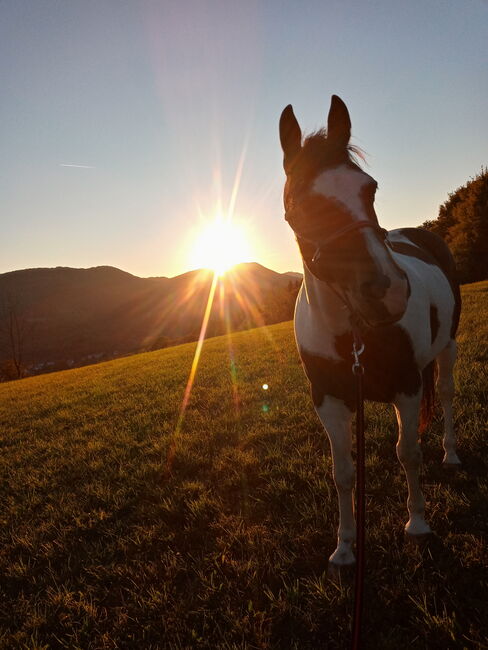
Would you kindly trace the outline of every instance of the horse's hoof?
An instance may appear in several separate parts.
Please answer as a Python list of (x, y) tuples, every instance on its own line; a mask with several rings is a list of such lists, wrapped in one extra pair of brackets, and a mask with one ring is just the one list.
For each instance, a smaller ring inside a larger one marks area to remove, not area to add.
[(449, 452), (449, 454), (445, 453), (444, 456), (442, 463), (442, 466), (446, 468), (458, 468), (461, 464), (461, 462), (459, 458), (455, 452)]
[(333, 582), (337, 584), (342, 584), (344, 583), (348, 584), (353, 582), (355, 571), (355, 562), (353, 563), (340, 565), (333, 562), (329, 560), (327, 571), (327, 575), (329, 579)]
[(355, 563), (355, 558), (354, 554), (352, 550), (352, 542), (340, 541), (337, 547), (334, 552), (330, 555), (329, 559), (329, 563), (331, 563), (340, 566), (350, 565)]
[(418, 515), (412, 515), (405, 526), (405, 533), (414, 537), (428, 535), (432, 532), (430, 526), (426, 523), (424, 519)]
[(423, 533), (417, 534), (412, 534), (405, 530), (405, 537), (406, 541), (421, 547), (426, 545), (429, 541), (433, 539), (434, 535), (434, 532), (430, 530), (431, 531)]
[(419, 553), (422, 557), (428, 561), (429, 558), (440, 557), (445, 554), (445, 549), (443, 541), (433, 530), (431, 533), (422, 535), (405, 535), (405, 546), (416, 554)]
[(462, 468), (462, 464), (460, 460), (453, 462), (442, 462), (442, 467), (447, 470), (450, 471), (455, 471)]

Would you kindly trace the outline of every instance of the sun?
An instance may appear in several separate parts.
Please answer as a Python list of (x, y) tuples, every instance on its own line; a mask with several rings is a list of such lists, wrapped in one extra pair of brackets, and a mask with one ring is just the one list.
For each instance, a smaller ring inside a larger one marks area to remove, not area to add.
[(205, 268), (213, 270), (216, 275), (220, 276), (237, 264), (248, 260), (251, 256), (251, 248), (247, 234), (243, 226), (234, 220), (218, 215), (211, 221), (206, 223), (196, 238), (192, 248), (190, 259), (192, 268)]

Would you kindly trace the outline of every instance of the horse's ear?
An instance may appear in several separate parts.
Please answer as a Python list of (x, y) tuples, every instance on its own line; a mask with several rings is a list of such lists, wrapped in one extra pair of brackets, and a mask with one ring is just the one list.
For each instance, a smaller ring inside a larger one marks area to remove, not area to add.
[(351, 123), (348, 110), (344, 102), (337, 95), (332, 95), (327, 124), (327, 138), (336, 142), (338, 146), (346, 147), (349, 141), (351, 134)]
[(285, 171), (288, 173), (291, 167), (293, 161), (301, 150), (301, 129), (295, 116), (291, 105), (288, 105), (283, 111), (281, 115), (279, 125), (280, 141), (284, 154), (284, 158), (283, 162)]

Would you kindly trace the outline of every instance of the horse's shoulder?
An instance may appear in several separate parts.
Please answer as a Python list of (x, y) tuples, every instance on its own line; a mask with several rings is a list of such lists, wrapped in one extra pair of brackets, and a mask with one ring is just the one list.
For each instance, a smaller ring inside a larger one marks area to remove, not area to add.
[(419, 259), (426, 263), (440, 268), (450, 285), (454, 298), (455, 303), (451, 331), (451, 336), (454, 337), (458, 327), (461, 305), (460, 289), (454, 260), (449, 248), (442, 238), (434, 233), (419, 227), (415, 228), (411, 227), (393, 230), (388, 233), (388, 241), (393, 251), (400, 254)]

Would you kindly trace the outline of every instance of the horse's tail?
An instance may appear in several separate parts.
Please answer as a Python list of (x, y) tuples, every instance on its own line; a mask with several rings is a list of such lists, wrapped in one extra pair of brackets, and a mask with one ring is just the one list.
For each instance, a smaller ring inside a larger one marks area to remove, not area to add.
[(435, 409), (435, 386), (437, 375), (437, 364), (432, 360), (422, 371), (423, 387), (420, 414), (419, 433), (423, 433), (432, 421)]

